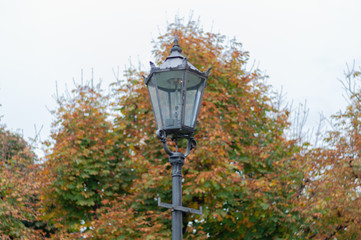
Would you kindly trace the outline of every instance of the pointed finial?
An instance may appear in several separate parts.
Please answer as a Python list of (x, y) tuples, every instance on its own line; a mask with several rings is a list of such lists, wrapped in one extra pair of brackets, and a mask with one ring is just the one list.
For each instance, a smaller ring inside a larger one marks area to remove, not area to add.
[(156, 67), (154, 63), (150, 61), (150, 65), (151, 69), (155, 69)]
[(178, 45), (178, 40), (177, 33), (175, 33), (174, 45)]
[(174, 44), (171, 50), (170, 49), (171, 54), (173, 51), (176, 51), (180, 53), (182, 52), (182, 49), (180, 47), (178, 43), (178, 38), (176, 33), (175, 35)]
[(209, 67), (205, 73), (206, 76), (208, 77), (212, 68), (211, 66), (210, 69)]

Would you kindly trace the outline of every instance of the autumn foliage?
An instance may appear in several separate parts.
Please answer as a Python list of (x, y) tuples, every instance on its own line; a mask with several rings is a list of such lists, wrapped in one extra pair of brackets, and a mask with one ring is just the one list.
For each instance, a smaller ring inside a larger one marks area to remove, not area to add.
[[(168, 56), (176, 32), (184, 54), (193, 65), (202, 71), (213, 67), (204, 96), (195, 137), (198, 142), (197, 148), (187, 157), (183, 170), (183, 206), (195, 208), (203, 207), (203, 215), (183, 214), (184, 239), (359, 239), (361, 235), (360, 202), (361, 148), (361, 94), (357, 91), (350, 93), (350, 104), (345, 111), (333, 116), (335, 123), (333, 130), (324, 135), (325, 147), (315, 148), (299, 139), (289, 139), (286, 133), (292, 126), (289, 121), (289, 110), (278, 108), (277, 97), (267, 83), (267, 77), (259, 69), (254, 69), (248, 64), (249, 55), (235, 39), (228, 39), (223, 35), (206, 32), (194, 21), (186, 23), (169, 24), (167, 32), (154, 41), (153, 60), (159, 64)], [(48, 150), (44, 159), (38, 160), (30, 147), (19, 135), (0, 127), (0, 238), (8, 239), (171, 239), (171, 211), (157, 206), (157, 199), (161, 198), (163, 202), (171, 202), (171, 166), (159, 141), (155, 136), (156, 126), (146, 87), (142, 76), (148, 73), (129, 68), (123, 77), (112, 83), (110, 93), (105, 93), (99, 86), (79, 85), (66, 97), (58, 97), (58, 107), (54, 112), (53, 129), (49, 140), (45, 142)], [(355, 73), (351, 78), (356, 79), (360, 76)]]
[(34, 239), (44, 237), (48, 232), (47, 225), (40, 221), (39, 200), (39, 195), (40, 187), (37, 176), (39, 170), (39, 166), (36, 162), (36, 156), (31, 150), (30, 145), (17, 133), (13, 133), (1, 126), (0, 129), (0, 214), (0, 239)]
[[(304, 214), (306, 226), (305, 230), (306, 237), (318, 239), (359, 239), (361, 236), (361, 210), (360, 206), (361, 202), (361, 184), (360, 180), (361, 174), (361, 93), (360, 89), (356, 89), (347, 88), (346, 91), (348, 95), (349, 104), (346, 109), (332, 116), (333, 125), (333, 130), (328, 132), (325, 136), (326, 147), (321, 148), (311, 149), (305, 156), (304, 160), (307, 162), (308, 170), (305, 176), (305, 182), (302, 202), (304, 205)], [(345, 77), (350, 86), (360, 81), (360, 72), (352, 71)]]

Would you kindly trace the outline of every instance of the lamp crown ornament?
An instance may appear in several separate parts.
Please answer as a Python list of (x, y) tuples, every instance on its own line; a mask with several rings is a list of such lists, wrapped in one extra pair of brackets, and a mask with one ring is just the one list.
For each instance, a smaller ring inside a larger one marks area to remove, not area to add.
[(176, 33), (175, 36), (175, 37), (173, 46), (170, 51), (171, 53), (175, 51), (179, 52), (180, 53), (182, 52), (182, 48), (180, 47), (178, 43), (178, 38)]

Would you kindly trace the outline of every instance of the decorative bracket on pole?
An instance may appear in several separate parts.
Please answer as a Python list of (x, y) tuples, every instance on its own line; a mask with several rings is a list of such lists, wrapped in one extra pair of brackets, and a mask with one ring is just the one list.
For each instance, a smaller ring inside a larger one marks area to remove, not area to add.
[(202, 215), (202, 208), (201, 206), (199, 210), (185, 207), (181, 206), (174, 206), (174, 205), (162, 202), (161, 203), (161, 198), (158, 198), (158, 206), (168, 208), (172, 210), (173, 211), (180, 211), (182, 212), (195, 214)]
[[(156, 133), (157, 138), (160, 139), (163, 144), (164, 149), (169, 156), (169, 157), (179, 153), (178, 151), (177, 153), (178, 147), (176, 143), (176, 152), (172, 152), (169, 148), (167, 144), (167, 139), (166, 132), (162, 129), (158, 129)], [(186, 157), (191, 153), (189, 152), (197, 146), (196, 140), (192, 137), (189, 137), (188, 140), (186, 151), (184, 155), (184, 157)], [(176, 138), (175, 140), (177, 140)]]

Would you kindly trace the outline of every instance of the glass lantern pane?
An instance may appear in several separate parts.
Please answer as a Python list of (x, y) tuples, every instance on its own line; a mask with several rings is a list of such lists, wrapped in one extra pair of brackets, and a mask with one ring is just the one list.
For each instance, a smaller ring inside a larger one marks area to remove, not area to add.
[(148, 86), (148, 90), (151, 101), (152, 106), (158, 129), (161, 128), (162, 128), (162, 121), (160, 112), (158, 99), (156, 85), (156, 81), (154, 75), (150, 81), (149, 80)]
[(194, 128), (198, 113), (199, 108), (201, 103), (202, 94), (204, 89), (204, 85), (205, 79), (193, 73), (189, 72), (187, 73), (186, 94), (185, 111), (185, 115), (184, 124), (189, 127)]
[(181, 121), (182, 99), (183, 71), (168, 71), (166, 72), (156, 73), (157, 82), (159, 97), (159, 103), (161, 110), (163, 121), (163, 126), (166, 128), (181, 128)]

